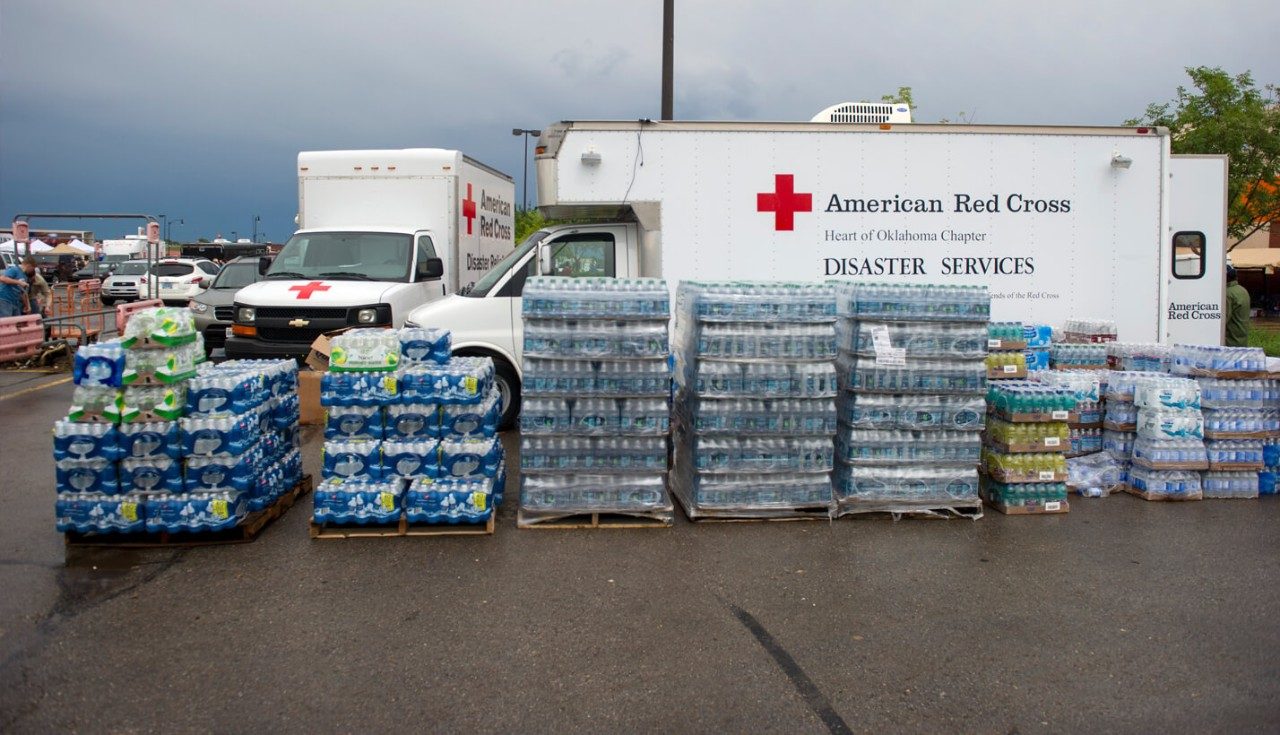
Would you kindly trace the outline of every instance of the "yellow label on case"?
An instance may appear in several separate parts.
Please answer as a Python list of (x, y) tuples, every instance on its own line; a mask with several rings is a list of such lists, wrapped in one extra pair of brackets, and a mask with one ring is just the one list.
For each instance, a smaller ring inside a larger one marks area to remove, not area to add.
[(474, 492), (472, 495), (472, 503), (477, 510), (482, 511), (486, 510), (487, 504), (487, 497), (485, 493), (481, 492)]
[(471, 394), (474, 394), (478, 392), (478, 380), (473, 376), (467, 376), (464, 380), (464, 386), (466, 391)]
[(120, 512), (125, 519), (131, 522), (137, 522), (137, 504), (130, 502), (123, 502), (120, 506)]
[(227, 500), (217, 499), (212, 501), (211, 505), (211, 509), (214, 515), (218, 518), (223, 519), (227, 518), (229, 514)]
[(388, 510), (389, 511), (394, 509), (394, 494), (383, 492), (385, 493), (380, 493), (380, 503), (384, 510)]
[(397, 393), (397, 379), (393, 376), (388, 376), (384, 378), (384, 388), (388, 393), (393, 395)]

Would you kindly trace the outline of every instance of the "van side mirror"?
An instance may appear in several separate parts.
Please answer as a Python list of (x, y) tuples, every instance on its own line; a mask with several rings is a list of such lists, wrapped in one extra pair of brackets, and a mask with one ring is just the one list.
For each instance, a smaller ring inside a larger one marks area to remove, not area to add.
[(552, 250), (551, 243), (539, 243), (538, 248), (539, 275), (552, 275)]
[(438, 279), (444, 274), (443, 262), (441, 258), (429, 258), (424, 261), (419, 261), (417, 265), (416, 280), (421, 281)]
[(269, 258), (263, 257), (258, 259), (257, 268), (259, 276), (265, 276), (271, 265), (273, 260)]

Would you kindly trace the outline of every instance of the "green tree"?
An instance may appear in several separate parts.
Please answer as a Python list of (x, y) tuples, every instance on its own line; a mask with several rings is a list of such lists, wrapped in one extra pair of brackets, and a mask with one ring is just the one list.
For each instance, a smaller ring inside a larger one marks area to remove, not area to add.
[(1280, 105), (1275, 84), (1256, 85), (1250, 71), (1232, 76), (1219, 67), (1186, 67), (1194, 89), (1178, 86), (1176, 99), (1169, 102), (1149, 104), (1143, 117), (1125, 121), (1125, 125), (1163, 126), (1170, 129), (1172, 153), (1201, 154), (1227, 154), (1229, 158), (1228, 179), (1228, 235), (1235, 240), (1228, 247), (1229, 251), (1252, 234), (1280, 218)]
[(904, 103), (910, 108), (914, 120), (916, 110), (916, 106), (913, 100), (912, 88), (908, 86), (899, 87), (897, 94), (890, 94), (882, 95), (881, 101), (889, 103)]
[(537, 208), (531, 209), (517, 209), (515, 215), (515, 242), (520, 244), (529, 234), (550, 223)]

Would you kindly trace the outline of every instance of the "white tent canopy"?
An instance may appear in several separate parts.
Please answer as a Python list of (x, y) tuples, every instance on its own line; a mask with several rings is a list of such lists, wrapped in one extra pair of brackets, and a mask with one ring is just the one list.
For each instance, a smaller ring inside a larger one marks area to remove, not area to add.
[(78, 238), (75, 238), (67, 243), (69, 246), (84, 253), (91, 253), (95, 252), (94, 247), (84, 242)]
[[(19, 255), (24, 255), (28, 252), (26, 244), (19, 245), (11, 240), (0, 244), (0, 250), (14, 252)], [(39, 240), (32, 240), (30, 243), (30, 253), (38, 253), (50, 250), (53, 248)]]

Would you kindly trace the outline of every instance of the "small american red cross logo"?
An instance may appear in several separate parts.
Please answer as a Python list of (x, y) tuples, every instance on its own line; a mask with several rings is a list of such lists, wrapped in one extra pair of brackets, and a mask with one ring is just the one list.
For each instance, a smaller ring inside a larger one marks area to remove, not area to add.
[(812, 212), (812, 193), (795, 193), (794, 188), (794, 176), (790, 174), (775, 174), (775, 193), (757, 193), (757, 212), (773, 212), (775, 216), (775, 231), (792, 231), (794, 227), (794, 212)]
[(329, 286), (325, 285), (322, 282), (315, 281), (305, 284), (301, 284), (290, 286), (288, 290), (298, 292), (297, 299), (309, 299), (314, 292), (331, 290)]
[(473, 222), (476, 215), (476, 204), (472, 197), (472, 184), (467, 183), (467, 195), (462, 204), (462, 214), (467, 220), (467, 234), (471, 236), (473, 229)]

